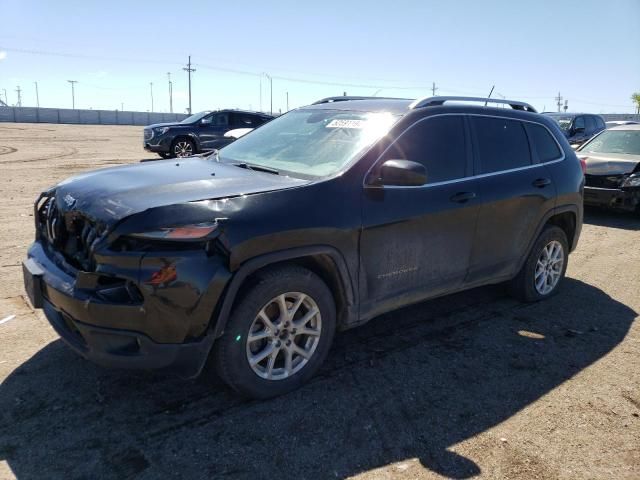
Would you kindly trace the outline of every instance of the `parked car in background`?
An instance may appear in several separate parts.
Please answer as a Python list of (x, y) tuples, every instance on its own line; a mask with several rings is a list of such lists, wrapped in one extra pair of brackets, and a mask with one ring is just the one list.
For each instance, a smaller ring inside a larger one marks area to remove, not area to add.
[(598, 133), (606, 128), (604, 119), (600, 115), (577, 113), (564, 113), (546, 112), (545, 114), (553, 119), (558, 123), (569, 143), (573, 146), (579, 146), (585, 142), (594, 135)]
[(79, 354), (101, 365), (147, 369), (168, 368), (188, 377), (199, 375), (208, 359), (225, 382), (244, 395), (262, 398), (282, 394), (303, 385), (319, 368), (330, 350), (335, 331), (358, 326), (377, 316), (409, 304), (482, 285), (506, 282), (515, 298), (528, 302), (543, 300), (559, 292), (571, 253), (578, 243), (583, 220), (583, 168), (556, 123), (522, 101), (488, 100), (511, 108), (482, 107), (487, 98), (433, 97), (416, 100), (375, 98), (352, 100), (341, 97), (290, 111), (214, 153), (173, 162), (149, 162), (100, 170), (70, 178), (42, 193), (35, 203), (35, 242), (30, 246), (23, 268), (26, 291), (34, 307), (41, 308), (60, 336)]
[(620, 120), (618, 121), (609, 121), (605, 122), (606, 128), (611, 128), (624, 125), (629, 125), (640, 124), (640, 122), (638, 122), (630, 120)]
[(585, 204), (640, 212), (640, 124), (631, 124), (608, 129), (593, 138), (577, 150), (576, 154), (586, 163), (585, 188), (584, 198)]
[(235, 136), (224, 136), (229, 130), (240, 129), (253, 129), (271, 120), (272, 116), (261, 112), (234, 110), (221, 110), (217, 111), (205, 111), (194, 114), (179, 122), (155, 124), (144, 127), (143, 147), (148, 151), (158, 153), (162, 158), (184, 157), (221, 148), (235, 140)]

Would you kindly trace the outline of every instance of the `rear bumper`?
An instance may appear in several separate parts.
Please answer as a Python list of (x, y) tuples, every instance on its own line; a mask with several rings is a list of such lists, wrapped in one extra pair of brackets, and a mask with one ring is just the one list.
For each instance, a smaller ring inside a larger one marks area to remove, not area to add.
[(588, 205), (619, 209), (629, 211), (634, 211), (640, 203), (640, 189), (631, 189), (627, 190), (619, 189), (610, 189), (585, 186), (584, 191), (584, 203)]

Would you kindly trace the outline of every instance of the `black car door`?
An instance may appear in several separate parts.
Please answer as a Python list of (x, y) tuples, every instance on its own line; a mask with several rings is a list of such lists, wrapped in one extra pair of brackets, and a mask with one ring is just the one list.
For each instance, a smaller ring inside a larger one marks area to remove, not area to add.
[[(466, 283), (473, 284), (512, 276), (515, 271), (545, 213), (554, 207), (556, 189), (548, 167), (538, 161), (531, 151), (525, 122), (501, 117), (479, 116), (470, 116), (474, 149), (475, 171), (480, 183), (479, 187), (481, 203), (475, 241), (471, 256), (469, 273)], [(532, 128), (541, 128), (548, 134), (546, 128), (538, 124), (532, 124)], [(532, 137), (541, 133), (537, 130), (532, 130)]]
[(225, 144), (225, 139), (224, 135), (229, 129), (229, 113), (225, 112), (215, 112), (202, 119), (197, 131), (200, 143), (200, 150), (210, 150), (219, 148)]
[(586, 135), (586, 129), (585, 116), (581, 115), (576, 117), (575, 116), (571, 129), (571, 133), (568, 140), (570, 144), (581, 144), (588, 138)]
[(372, 171), (375, 178), (375, 171), (385, 160), (404, 159), (422, 163), (427, 169), (427, 185), (416, 187), (386, 186), (380, 187), (365, 185), (362, 204), (363, 225), (360, 241), (360, 289), (362, 316), (371, 316), (398, 305), (420, 300), (429, 296), (454, 290), (461, 285), (467, 272), (478, 212), (477, 180), (471, 178), (472, 161), (466, 121), (462, 115), (436, 115), (418, 120), (395, 141), (378, 160)]

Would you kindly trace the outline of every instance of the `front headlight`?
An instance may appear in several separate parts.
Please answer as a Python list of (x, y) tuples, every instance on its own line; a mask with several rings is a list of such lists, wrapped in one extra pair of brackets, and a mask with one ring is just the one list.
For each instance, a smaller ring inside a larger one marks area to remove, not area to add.
[(639, 172), (629, 176), (623, 183), (622, 186), (623, 188), (634, 187), (640, 187), (640, 172)]
[(156, 127), (158, 128), (154, 128), (154, 132), (160, 135), (164, 134), (165, 133), (169, 130), (170, 127)]
[(207, 239), (216, 229), (219, 223), (213, 222), (202, 223), (164, 228), (151, 231), (131, 234), (129, 234), (130, 237), (155, 240), (186, 241), (202, 241)]

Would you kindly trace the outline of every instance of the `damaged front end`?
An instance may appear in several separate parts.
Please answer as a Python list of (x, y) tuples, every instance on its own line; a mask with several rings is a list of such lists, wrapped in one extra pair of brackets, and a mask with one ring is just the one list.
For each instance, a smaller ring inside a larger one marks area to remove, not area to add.
[(584, 201), (586, 205), (591, 205), (624, 210), (640, 212), (640, 163), (633, 170), (627, 173), (621, 173), (617, 172), (609, 174), (603, 172), (593, 173), (586, 172), (585, 178)]
[[(42, 194), (35, 203), (36, 238), (23, 265), (26, 290), (34, 306), (42, 309), (56, 331), (74, 350), (94, 362), (108, 366), (157, 369), (167, 367), (185, 377), (196, 376), (204, 364), (213, 340), (210, 327), (213, 313), (230, 277), (228, 254), (221, 234), (225, 217), (218, 216), (225, 202), (203, 201), (153, 208), (113, 222), (93, 218), (75, 209), (74, 200), (69, 194), (62, 196), (53, 190)], [(181, 219), (167, 224), (167, 219)]]

